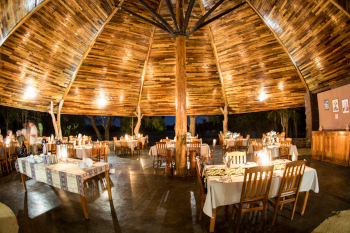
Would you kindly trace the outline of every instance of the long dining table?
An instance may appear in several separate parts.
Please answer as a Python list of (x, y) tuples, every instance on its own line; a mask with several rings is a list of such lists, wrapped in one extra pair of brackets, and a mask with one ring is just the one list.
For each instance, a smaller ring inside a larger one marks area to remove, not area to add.
[[(239, 203), (240, 201), (243, 183), (243, 174), (235, 175), (231, 175), (227, 181), (223, 182), (219, 178), (223, 176), (212, 176), (207, 174), (211, 172), (216, 175), (218, 170), (224, 175), (225, 165), (205, 165), (202, 175), (207, 193), (204, 205), (203, 212), (210, 217), (210, 232), (214, 231), (216, 216), (216, 211), (217, 207), (235, 204)], [(310, 190), (314, 190), (315, 194), (319, 192), (317, 173), (315, 169), (306, 166), (300, 189), (300, 192), (305, 192), (301, 213), (303, 215), (305, 210)], [(274, 174), (272, 178), (269, 194), (269, 198), (277, 196), (283, 174), (283, 170), (274, 170)], [(229, 169), (234, 169), (239, 167), (243, 169), (244, 174), (244, 168), (257, 166), (257, 163), (245, 163), (247, 164), (235, 165)], [(292, 161), (288, 160), (275, 160), (268, 163), (267, 165), (280, 165)], [(283, 165), (278, 167), (283, 168)]]

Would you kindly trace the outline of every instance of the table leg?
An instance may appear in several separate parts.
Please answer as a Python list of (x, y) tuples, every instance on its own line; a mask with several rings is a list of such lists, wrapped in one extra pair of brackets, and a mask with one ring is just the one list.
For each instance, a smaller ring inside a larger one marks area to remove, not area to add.
[(25, 182), (25, 175), (21, 173), (21, 178), (24, 190), (27, 191), (26, 185)]
[(131, 150), (131, 154), (133, 157), (133, 152), (135, 151)]
[(88, 213), (86, 201), (85, 196), (80, 195), (80, 197), (81, 201), (84, 214), (85, 218), (88, 219), (89, 219), (89, 215)]
[(307, 191), (306, 193), (305, 191), (305, 196), (304, 197), (302, 206), (301, 211), (301, 215), (305, 215), (304, 214), (306, 208), (307, 200), (308, 202), (309, 191)]
[(109, 171), (107, 171), (109, 170), (105, 171), (105, 176), (107, 183), (107, 187), (109, 198), (109, 200), (112, 200), (111, 190), (110, 183)]
[(214, 232), (215, 223), (216, 217), (216, 208), (213, 208), (212, 210), (212, 214), (213, 216), (210, 220), (210, 232)]

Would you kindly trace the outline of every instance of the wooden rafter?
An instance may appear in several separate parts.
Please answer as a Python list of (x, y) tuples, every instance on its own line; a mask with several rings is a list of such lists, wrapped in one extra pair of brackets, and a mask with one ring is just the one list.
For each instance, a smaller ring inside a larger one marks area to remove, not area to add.
[[(80, 60), (76, 69), (68, 86), (65, 91), (64, 96), (63, 94), (62, 100), (65, 100), (68, 94), (75, 79), (85, 58), (86, 58), (94, 45), (97, 39), (100, 35), (105, 27), (113, 17), (119, 9), (117, 8), (115, 8), (111, 14), (103, 24), (99, 30), (96, 34), (88, 47)], [(123, 0), (117, 5), (120, 6), (123, 4), (124, 0)]]
[[(138, 106), (140, 106), (142, 95), (143, 87), (147, 69), (149, 59), (153, 43), (153, 40), (155, 32), (155, 26), (153, 26), (152, 32), (150, 37), (148, 50), (147, 53), (145, 61), (141, 78), (141, 83), (139, 95), (138, 102)], [(161, 8), (162, 2), (161, 0), (160, 3), (158, 7), (158, 13), (159, 13)]]
[(294, 60), (287, 49), (284, 44), (280, 39), (276, 33), (272, 28), (265, 20), (255, 7), (251, 4), (249, 0), (246, 0), (249, 5), (256, 13), (261, 19), (264, 23), (270, 30), (276, 39), (285, 51), (289, 57), (293, 64), (298, 74), (300, 79), (304, 86), (306, 90), (309, 90), (308, 86), (299, 69), (296, 64)]
[(209, 11), (205, 13), (199, 21), (186, 33), (187, 38), (188, 37), (194, 33), (198, 28), (212, 12), (224, 2), (226, 0), (221, 0), (215, 4)]
[(184, 33), (187, 29), (188, 24), (190, 17), (193, 7), (195, 0), (190, 0), (190, 1), (186, 14), (184, 23), (182, 31), (183, 29)]
[(168, 24), (166, 20), (165, 20), (155, 11), (154, 11), (152, 7), (151, 7), (146, 3), (142, 0), (137, 0), (140, 4), (144, 6), (147, 10), (161, 22), (173, 35), (174, 33), (174, 31), (172, 27)]
[[(217, 52), (216, 45), (215, 45), (211, 29), (208, 24), (207, 26), (206, 24), (207, 31), (209, 35), (213, 51), (215, 58), (217, 69), (218, 71), (221, 84), (224, 101), (226, 103), (227, 101), (225, 87), (224, 83), (223, 78), (221, 67)], [(202, 1), (199, 1), (202, 14), (205, 14), (205, 9), (203, 4)]]
[[(170, 1), (171, 0), (165, 0), (170, 14), (172, 20), (175, 28), (175, 31), (179, 31), (180, 30), (177, 23), (175, 15), (173, 10), (172, 5)], [(161, 5), (162, 0), (160, 3)], [(159, 12), (158, 13), (159, 15)]]
[(1, 43), (0, 41), (0, 48), (2, 45), (7, 39), (8, 38), (28, 19), (35, 13), (43, 7), (49, 2), (52, 0), (45, 0), (42, 2), (37, 6), (22, 19), (16, 24), (14, 28), (10, 31), (8, 35), (6, 35), (3, 39)]
[(152, 25), (157, 27), (167, 33), (171, 36), (173, 37), (173, 35), (167, 28), (160, 24), (151, 20), (147, 19), (144, 17), (133, 12), (119, 6), (117, 6), (117, 8), (126, 12), (146, 22)]

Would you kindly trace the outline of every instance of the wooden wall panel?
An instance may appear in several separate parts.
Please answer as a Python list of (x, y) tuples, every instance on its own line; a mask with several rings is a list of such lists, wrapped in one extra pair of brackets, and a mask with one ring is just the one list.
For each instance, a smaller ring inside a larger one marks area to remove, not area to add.
[[(152, 26), (122, 11), (120, 9), (106, 26), (101, 34), (97, 39), (89, 54), (84, 61), (72, 86), (64, 104), (62, 111), (64, 113), (75, 114), (108, 115), (131, 116), (132, 112), (136, 110), (140, 89), (143, 66), (145, 61), (152, 29)], [(137, 12), (143, 16), (151, 19), (152, 15), (147, 11), (136, 1), (128, 0), (123, 3), (122, 7)], [(155, 11), (159, 5), (159, 1), (149, 1), (147, 2)]]
[[(230, 13), (221, 19), (210, 24), (218, 52), (218, 56), (221, 65), (229, 109), (230, 113), (236, 113), (262, 111), (284, 108), (288, 108), (304, 106), (304, 101), (303, 97), (306, 91), (297, 73), (295, 68), (287, 54), (269, 29), (249, 5), (245, 5)], [(218, 13), (231, 8), (240, 3), (239, 1), (232, 1), (224, 3), (218, 10)], [(217, 1), (205, 1), (204, 6), (208, 9)]]
[[(224, 104), (220, 81), (213, 52), (208, 34), (205, 28), (195, 32), (186, 43), (186, 57), (187, 95), (187, 115), (217, 114), (221, 114), (219, 107), (222, 107)], [(147, 115), (175, 115), (175, 44), (171, 37), (157, 28), (154, 39), (142, 94), (141, 107), (142, 112)], [(189, 30), (201, 17), (201, 10), (198, 2), (196, 2), (193, 8), (188, 27)], [(163, 3), (160, 13), (167, 21), (171, 25), (173, 25), (166, 4)], [(185, 10), (187, 8), (189, 1), (185, 1)], [(173, 5), (174, 10), (176, 5)]]
[(44, 0), (6, 0), (8, 1), (4, 0), (0, 1), (0, 46), (5, 38), (16, 25), (19, 22), (30, 12)]
[[(114, 1), (108, 0), (68, 0), (64, 1), (52, 0), (35, 13), (10, 36), (0, 48), (0, 104), (10, 106), (44, 111), (47, 110), (51, 100), (57, 104), (61, 99), (64, 92), (70, 80), (83, 53), (100, 27), (114, 8)], [(30, 96), (30, 93), (36, 93), (36, 96)]]
[(337, 7), (329, 0), (311, 0), (307, 1), (301, 0), (287, 0), (283, 1), (275, 0), (251, 0), (251, 2), (264, 18), (267, 23), (271, 26), (282, 41), (290, 53), (302, 74), (311, 91), (339, 82), (346, 79), (350, 78), (350, 59), (349, 61), (350, 45), (349, 41), (350, 33), (349, 16)]

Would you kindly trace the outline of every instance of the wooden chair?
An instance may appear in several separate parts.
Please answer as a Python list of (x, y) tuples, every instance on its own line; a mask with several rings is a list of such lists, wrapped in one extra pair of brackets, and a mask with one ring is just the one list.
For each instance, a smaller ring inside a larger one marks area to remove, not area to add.
[(30, 155), (30, 146), (29, 141), (25, 141), (23, 142), (26, 147), (27, 152), (27, 156)]
[(289, 141), (282, 141), (281, 144), (279, 156), (280, 159), (289, 159), (289, 155), (290, 143)]
[(216, 145), (216, 141), (215, 139), (213, 140), (212, 149), (208, 157), (206, 157), (206, 164), (209, 164), (209, 159), (211, 159), (212, 163), (212, 165), (214, 165), (215, 149)]
[(292, 143), (292, 138), (286, 138), (285, 141), (290, 141), (288, 142)]
[(168, 145), (171, 140), (172, 139), (162, 139), (162, 142), (166, 142)]
[(98, 161), (99, 163), (100, 159), (100, 144), (98, 143), (93, 143), (92, 148), (91, 155), (91, 159), (94, 161)]
[(285, 137), (285, 132), (282, 132), (281, 135), (283, 137)]
[(76, 159), (76, 155), (74, 147), (74, 144), (72, 143), (66, 143), (67, 149), (67, 158), (72, 158)]
[(238, 136), (236, 139), (235, 147), (235, 151), (242, 151), (243, 149), (242, 150), (243, 142), (243, 136)]
[(62, 140), (63, 143), (68, 143), (68, 137), (63, 137)]
[[(233, 214), (232, 219), (234, 219), (235, 213), (237, 210), (237, 222), (236, 233), (238, 233), (240, 224), (241, 216), (242, 213), (250, 212), (255, 211), (261, 211), (261, 219), (259, 227), (260, 231), (262, 228), (263, 222), (268, 202), (268, 196), (270, 188), (273, 171), (273, 166), (260, 166), (258, 167), (246, 168), (245, 171), (242, 189), (241, 199), (239, 204), (233, 204)], [(247, 204), (247, 208), (243, 209), (243, 204)], [(262, 204), (260, 207), (260, 202)]]
[(201, 143), (197, 141), (192, 141), (191, 143), (190, 141), (189, 150), (190, 151), (196, 151), (196, 157), (198, 156), (201, 162), (202, 165), (203, 161), (203, 160), (201, 156)]
[(70, 135), (69, 137), (69, 141), (72, 141), (75, 137), (76, 136)]
[(202, 172), (201, 165), (198, 157), (196, 160), (196, 169), (198, 181), (200, 189), (201, 200), (201, 204), (200, 211), (199, 220), (201, 220), (203, 215), (203, 212), (204, 204), (206, 196), (203, 183), (202, 176)]
[(242, 142), (241, 151), (247, 151), (249, 143), (250, 135), (247, 135), (246, 140), (247, 140), (247, 144), (245, 145), (243, 145), (243, 140)]
[(280, 144), (283, 140), (283, 137), (281, 136), (278, 137), (278, 141)]
[(114, 142), (117, 141), (117, 137), (113, 137), (113, 140)]
[(17, 159), (17, 153), (16, 148), (17, 142), (12, 142), (11, 140), (9, 147), (8, 159), (10, 166), (11, 172), (12, 170), (12, 161), (16, 161)]
[(136, 152), (139, 156), (140, 159), (140, 157), (142, 146), (142, 139), (141, 138), (137, 138), (138, 142), (137, 141), (137, 146), (135, 148)]
[(202, 139), (193, 138), (192, 141), (193, 142), (200, 142), (201, 144), (202, 140)]
[(53, 140), (52, 144), (51, 145), (51, 151), (50, 149), (51, 154), (56, 154), (57, 153), (57, 149), (56, 144), (57, 140)]
[(306, 164), (306, 160), (299, 160), (301, 161), (291, 162), (286, 164), (283, 175), (278, 195), (273, 199), (276, 201), (272, 202), (270, 199), (269, 202), (274, 209), (274, 214), (272, 222), (272, 225), (274, 225), (276, 219), (277, 211), (280, 204), (283, 209), (283, 204), (288, 203), (294, 203), (292, 213), (291, 220), (293, 220), (294, 215), (297, 202), (299, 194), (300, 187), (303, 177), (305, 169)]
[(250, 138), (250, 135), (247, 135), (246, 139), (247, 139), (248, 142)]
[(226, 156), (229, 158), (227, 159), (232, 159), (233, 164), (242, 164), (246, 163), (246, 152), (236, 151), (234, 152), (228, 152)]
[(9, 172), (7, 161), (6, 147), (6, 143), (2, 143), (4, 142), (0, 143), (0, 157), (1, 171), (0, 169), (2, 175), (3, 168), (3, 164), (6, 164), (7, 171)]
[(131, 149), (127, 146), (127, 142), (125, 141), (121, 141), (120, 144), (121, 155), (125, 155), (125, 151), (126, 151), (126, 155), (130, 152), (131, 155)]
[(219, 141), (219, 145), (223, 146), (224, 142), (223, 143), (223, 138), (220, 133), (219, 135), (218, 133)]
[(108, 162), (108, 160), (107, 147), (106, 149), (107, 145), (108, 147), (107, 142), (101, 142), (100, 151), (100, 160), (98, 161), (101, 161), (101, 159), (104, 159), (104, 162)]
[[(162, 161), (166, 161), (166, 157), (167, 143), (165, 142), (156, 142), (157, 156), (157, 167), (160, 161), (160, 166)], [(154, 156), (153, 158), (153, 168), (154, 166)]]

